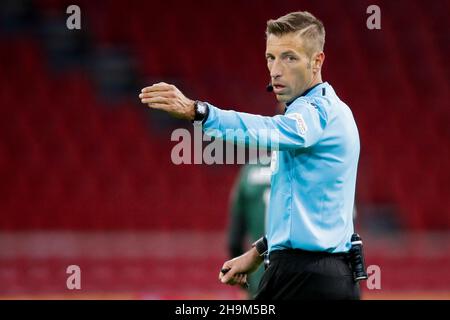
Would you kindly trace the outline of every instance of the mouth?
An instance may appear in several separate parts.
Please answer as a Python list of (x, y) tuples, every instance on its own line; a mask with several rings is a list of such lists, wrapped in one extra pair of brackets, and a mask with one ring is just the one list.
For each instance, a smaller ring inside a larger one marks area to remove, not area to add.
[(273, 84), (273, 89), (274, 93), (278, 93), (282, 92), (285, 88), (285, 86), (280, 84)]

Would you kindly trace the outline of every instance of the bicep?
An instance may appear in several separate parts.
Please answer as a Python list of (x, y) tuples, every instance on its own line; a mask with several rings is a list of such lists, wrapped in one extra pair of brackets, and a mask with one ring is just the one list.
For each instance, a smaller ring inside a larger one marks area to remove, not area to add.
[(311, 104), (307, 104), (288, 111), (288, 113), (284, 115), (284, 121), (289, 123), (289, 127), (292, 132), (292, 135), (296, 136), (299, 143), (298, 147), (305, 148), (312, 146), (318, 142), (323, 134), (326, 123), (325, 117), (319, 112), (318, 108)]

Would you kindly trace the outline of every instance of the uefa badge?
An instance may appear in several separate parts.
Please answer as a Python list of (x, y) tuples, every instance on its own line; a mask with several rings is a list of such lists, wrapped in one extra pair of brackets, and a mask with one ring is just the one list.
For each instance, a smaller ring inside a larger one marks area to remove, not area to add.
[(286, 115), (289, 118), (296, 120), (298, 129), (299, 129), (299, 131), (303, 136), (307, 131), (308, 129), (305, 121), (303, 117), (300, 113), (294, 113)]

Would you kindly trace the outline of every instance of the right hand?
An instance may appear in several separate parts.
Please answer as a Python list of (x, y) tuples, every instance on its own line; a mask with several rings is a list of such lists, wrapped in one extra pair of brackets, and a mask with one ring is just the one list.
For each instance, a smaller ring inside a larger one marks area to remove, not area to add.
[(258, 253), (254, 247), (242, 255), (235, 258), (227, 261), (223, 264), (222, 269), (230, 269), (225, 275), (222, 271), (219, 274), (219, 279), (222, 283), (232, 285), (244, 285), (247, 280), (247, 274), (254, 272), (258, 267), (262, 263), (263, 259)]

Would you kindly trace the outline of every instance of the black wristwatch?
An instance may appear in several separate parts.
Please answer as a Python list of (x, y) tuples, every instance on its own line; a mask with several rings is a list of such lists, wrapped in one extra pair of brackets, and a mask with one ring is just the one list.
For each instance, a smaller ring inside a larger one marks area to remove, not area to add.
[(194, 109), (195, 113), (193, 123), (201, 123), (203, 124), (206, 120), (209, 114), (209, 107), (207, 103), (205, 102), (200, 101), (196, 100), (194, 104)]
[(268, 249), (268, 245), (266, 237), (264, 236), (259, 239), (252, 244), (252, 247), (255, 247), (256, 250), (260, 256), (264, 256), (267, 253)]

